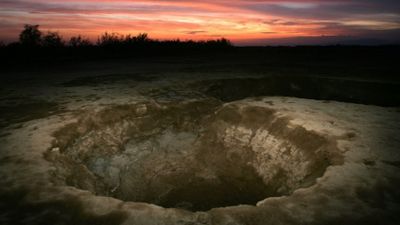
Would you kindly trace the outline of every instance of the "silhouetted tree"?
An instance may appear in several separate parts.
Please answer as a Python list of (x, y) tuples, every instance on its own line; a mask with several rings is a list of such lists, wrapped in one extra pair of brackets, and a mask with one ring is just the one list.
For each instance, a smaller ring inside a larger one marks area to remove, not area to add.
[(27, 24), (24, 26), (24, 30), (20, 33), (19, 38), (20, 43), (26, 46), (39, 46), (41, 43), (41, 39), (42, 33), (39, 29), (39, 25), (31, 25)]
[(49, 31), (42, 39), (42, 45), (45, 47), (60, 47), (64, 46), (64, 41), (63, 41), (61, 36), (56, 32), (53, 32)]
[(92, 45), (89, 39), (86, 39), (82, 37), (79, 35), (75, 37), (71, 37), (69, 41), (69, 46), (74, 47), (85, 47), (90, 46)]

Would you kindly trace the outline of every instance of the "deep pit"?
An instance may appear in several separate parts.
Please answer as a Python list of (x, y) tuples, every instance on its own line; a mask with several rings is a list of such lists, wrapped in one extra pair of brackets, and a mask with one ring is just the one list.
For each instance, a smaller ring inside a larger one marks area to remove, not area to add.
[(335, 141), (299, 126), (292, 126), (288, 118), (278, 116), (271, 108), (237, 102), (222, 105), (219, 101), (206, 99), (176, 103), (164, 103), (148, 102), (129, 105), (115, 105), (106, 107), (100, 110), (90, 110), (80, 113), (78, 121), (67, 125), (54, 133), (55, 140), (51, 149), (44, 156), (54, 164), (53, 181), (58, 185), (68, 185), (90, 191), (97, 195), (114, 197), (125, 201), (146, 202), (169, 208), (180, 208), (192, 211), (206, 211), (213, 208), (246, 204), (254, 204), (268, 197), (287, 195), (299, 188), (312, 185), (324, 172), (329, 165), (338, 163)]

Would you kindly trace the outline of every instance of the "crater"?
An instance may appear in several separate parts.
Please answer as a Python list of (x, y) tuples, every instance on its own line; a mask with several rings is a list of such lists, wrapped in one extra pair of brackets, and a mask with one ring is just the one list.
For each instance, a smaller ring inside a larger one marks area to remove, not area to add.
[(206, 211), (214, 208), (247, 204), (254, 205), (265, 198), (292, 194), (296, 189), (313, 185), (318, 177), (322, 176), (328, 166), (339, 163), (341, 157), (337, 155), (336, 143), (333, 139), (291, 124), (289, 118), (281, 117), (271, 108), (238, 102), (223, 104), (216, 100), (207, 99), (185, 102), (160, 104), (153, 102), (147, 102), (129, 105), (112, 105), (97, 111), (91, 110), (82, 113), (76, 123), (69, 124), (54, 133), (55, 140), (51, 148), (45, 154), (46, 159), (53, 163), (55, 167), (52, 176), (55, 184), (72, 186), (89, 191), (97, 195), (113, 197), (124, 201), (145, 202), (168, 208), (180, 208), (192, 211)]

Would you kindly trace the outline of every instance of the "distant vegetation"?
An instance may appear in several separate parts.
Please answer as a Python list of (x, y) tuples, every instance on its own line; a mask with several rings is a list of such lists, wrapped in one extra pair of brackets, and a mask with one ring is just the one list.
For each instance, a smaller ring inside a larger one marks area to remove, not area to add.
[[(0, 41), (0, 70), (10, 70), (14, 69), (31, 70), (35, 68), (43, 68), (56, 67), (60, 65), (71, 65), (82, 62), (100, 62), (104, 60), (126, 60), (130, 62), (139, 62), (164, 61), (187, 64), (189, 71), (192, 66), (205, 65), (202, 69), (206, 71), (216, 70), (221, 71), (237, 71), (279, 74), (341, 74), (345, 75), (352, 74), (375, 74), (377, 69), (382, 76), (392, 76), (394, 68), (398, 68), (396, 61), (400, 46), (298, 46), (294, 47), (286, 46), (262, 46), (244, 47), (234, 46), (226, 39), (198, 41), (188, 40), (158, 40), (150, 38), (145, 32), (135, 35), (123, 35), (115, 33), (102, 33), (95, 42), (78, 35), (65, 40), (59, 33), (51, 31), (43, 32), (38, 25), (25, 25), (19, 36), (19, 41), (7, 44)], [(219, 68), (214, 64), (222, 65)]]
[(164, 56), (173, 56), (202, 54), (207, 55), (219, 52), (226, 52), (227, 48), (232, 50), (233, 46), (230, 41), (224, 38), (213, 40), (198, 41), (188, 40), (182, 41), (178, 39), (174, 40), (163, 40), (151, 39), (147, 33), (140, 33), (135, 36), (130, 34), (126, 35), (105, 32), (98, 37), (97, 41), (93, 42), (86, 38), (79, 35), (71, 37), (69, 40), (65, 40), (58, 32), (50, 31), (45, 32), (41, 31), (39, 25), (31, 25), (27, 24), (21, 32), (17, 42), (6, 44), (0, 42), (0, 66), (7, 67), (14, 67), (22, 65), (38, 65), (38, 63), (47, 64), (55, 62), (95, 60), (101, 59), (118, 58), (136, 58)]
[(148, 33), (139, 33), (138, 35), (134, 36), (130, 34), (126, 35), (122, 35), (117, 33), (110, 33), (106, 32), (98, 37), (97, 42), (93, 43), (89, 40), (79, 35), (72, 37), (67, 41), (63, 40), (59, 33), (50, 31), (44, 33), (39, 29), (39, 25), (25, 25), (23, 30), (19, 36), (19, 42), (15, 42), (8, 45), (1, 44), (0, 46), (4, 47), (37, 48), (41, 47), (46, 48), (62, 48), (93, 47), (104, 47), (108, 48), (129, 47), (180, 47), (191, 48), (195, 47), (208, 48), (225, 48), (233, 46), (230, 41), (224, 38), (214, 40), (198, 41), (189, 40), (183, 41), (178, 39), (174, 40), (164, 40), (162, 41), (149, 38)]
[(226, 52), (227, 48), (232, 50), (233, 46), (230, 41), (224, 38), (213, 40), (198, 41), (188, 40), (182, 41), (178, 39), (174, 40), (163, 40), (151, 39), (147, 33), (140, 33), (135, 36), (130, 34), (126, 35), (105, 32), (98, 37), (97, 41), (93, 42), (86, 38), (79, 35), (71, 37), (69, 40), (65, 40), (58, 32), (50, 31), (45, 32), (41, 31), (39, 25), (32, 25), (26, 24), (20, 34), (19, 41), (7, 44), (0, 42), (0, 66), (5, 67), (18, 67), (22, 65), (31, 65), (36, 66), (40, 64), (49, 64), (55, 62), (62, 63), (66, 61), (78, 61), (93, 60), (115, 58), (136, 58), (164, 56), (175, 56), (201, 54), (207, 55), (219, 52)]

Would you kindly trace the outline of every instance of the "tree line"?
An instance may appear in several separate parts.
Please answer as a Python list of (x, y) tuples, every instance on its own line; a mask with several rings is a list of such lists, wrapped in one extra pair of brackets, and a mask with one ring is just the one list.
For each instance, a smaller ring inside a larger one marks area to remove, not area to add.
[(231, 47), (232, 45), (230, 41), (224, 38), (214, 40), (198, 41), (188, 40), (182, 41), (178, 39), (174, 40), (164, 40), (162, 41), (149, 38), (148, 33), (140, 33), (136, 36), (131, 34), (123, 35), (116, 33), (111, 33), (105, 32), (99, 36), (96, 42), (91, 42), (90, 40), (79, 35), (71, 37), (69, 40), (64, 40), (58, 32), (49, 31), (43, 32), (39, 29), (40, 25), (33, 25), (27, 24), (19, 35), (19, 41), (5, 45), (3, 43), (2, 47), (9, 47), (38, 48), (61, 48), (70, 47), (68, 48), (108, 47), (112, 48), (119, 47), (163, 47), (161, 46), (170, 47), (195, 47), (222, 48)]

